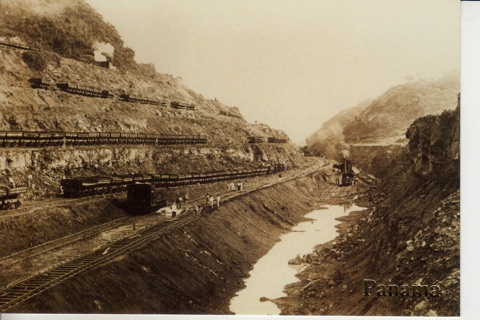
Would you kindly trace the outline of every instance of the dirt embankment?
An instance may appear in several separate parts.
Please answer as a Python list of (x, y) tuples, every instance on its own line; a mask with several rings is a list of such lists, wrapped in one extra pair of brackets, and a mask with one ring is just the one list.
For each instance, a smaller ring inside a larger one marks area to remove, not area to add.
[(246, 277), (256, 261), (266, 253), (279, 239), (280, 235), (300, 221), (305, 213), (321, 205), (320, 193), (333, 186), (325, 182), (324, 174), (315, 174), (251, 193), (223, 204), (221, 208), (189, 225), (171, 233), (144, 248), (123, 256), (105, 265), (98, 267), (53, 288), (17, 307), (13, 312), (72, 312), (111, 313), (229, 313), (229, 301), (243, 286), (242, 278)]
[[(358, 200), (371, 204), (373, 211), (367, 215), (358, 214), (343, 221), (340, 236), (330, 243), (316, 248), (312, 265), (300, 274), (300, 282), (289, 285), (288, 297), (276, 300), (284, 314), (345, 315), (401, 315), (458, 316), (460, 312), (459, 270), (460, 266), (459, 193), (459, 108), (454, 112), (448, 112), (436, 117), (430, 116), (416, 120), (408, 131), (409, 142), (408, 161), (391, 167), (382, 183)], [(439, 285), (441, 296), (423, 295), (397, 296), (388, 292), (383, 297), (383, 292), (377, 293), (380, 284), (386, 285), (427, 286)], [(371, 290), (371, 296), (365, 295), (364, 279), (376, 280), (377, 287)], [(371, 154), (379, 159), (378, 168), (387, 168), (378, 155)], [(385, 162), (390, 164), (394, 160), (386, 157)]]

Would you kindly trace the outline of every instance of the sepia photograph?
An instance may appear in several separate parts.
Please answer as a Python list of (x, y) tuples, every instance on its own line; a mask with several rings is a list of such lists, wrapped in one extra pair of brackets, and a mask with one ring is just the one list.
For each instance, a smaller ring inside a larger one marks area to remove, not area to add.
[(327, 316), (460, 316), (460, 129), (461, 2), (455, 0), (0, 0), (0, 317), (18, 314), (120, 315)]

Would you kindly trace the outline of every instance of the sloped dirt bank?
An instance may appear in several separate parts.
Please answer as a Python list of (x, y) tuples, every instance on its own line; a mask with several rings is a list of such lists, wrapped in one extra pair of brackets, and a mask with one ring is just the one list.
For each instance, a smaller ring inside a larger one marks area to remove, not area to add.
[(242, 278), (246, 277), (253, 264), (271, 248), (281, 235), (302, 219), (303, 214), (321, 205), (320, 193), (327, 188), (332, 186), (323, 181), (329, 179), (321, 174), (316, 174), (251, 193), (223, 204), (221, 208), (189, 225), (173, 232), (144, 248), (123, 256), (112, 262), (89, 271), (57, 286), (26, 302), (10, 312), (49, 312), (130, 313), (211, 313), (230, 314), (228, 305), (230, 300), (243, 285)]
[(101, 198), (95, 199), (83, 199), (76, 203), (69, 201), (58, 200), (54, 203), (44, 206), (40, 203), (36, 203), (30, 210), (23, 214), (0, 215), (0, 258), (21, 250), (22, 250), (87, 229), (106, 222), (126, 216), (125, 212), (114, 206), (111, 201)]

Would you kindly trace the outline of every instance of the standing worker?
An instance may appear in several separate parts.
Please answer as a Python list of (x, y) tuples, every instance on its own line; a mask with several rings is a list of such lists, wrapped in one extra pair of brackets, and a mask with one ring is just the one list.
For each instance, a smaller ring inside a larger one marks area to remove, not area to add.
[(177, 205), (178, 209), (181, 209), (182, 207), (183, 198), (180, 196), (179, 196), (177, 201)]
[(217, 195), (216, 201), (217, 207), (218, 209), (220, 207), (220, 203), (221, 199), (220, 195)]
[(209, 203), (210, 197), (208, 192), (206, 195), (206, 205), (210, 204)]
[(214, 207), (214, 198), (215, 197), (211, 196), (209, 198), (209, 204), (211, 209), (215, 208)]

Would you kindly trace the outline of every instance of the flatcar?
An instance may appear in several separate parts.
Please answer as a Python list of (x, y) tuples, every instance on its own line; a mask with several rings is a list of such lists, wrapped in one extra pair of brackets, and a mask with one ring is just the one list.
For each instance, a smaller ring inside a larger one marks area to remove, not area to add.
[(50, 87), (50, 83), (47, 82), (41, 78), (31, 78), (30, 77), (29, 82), (32, 88), (45, 89), (51, 88)]
[(271, 143), (287, 143), (287, 139), (283, 139), (274, 137), (272, 136), (273, 137), (268, 137), (268, 142)]
[(105, 194), (125, 191), (128, 185), (140, 182), (150, 181), (150, 176), (120, 176), (112, 178), (100, 177), (80, 177), (69, 179), (62, 179), (60, 183), (62, 188), (64, 197), (69, 198), (77, 198), (99, 194)]
[(122, 94), (118, 97), (122, 100), (128, 102), (133, 102), (137, 103), (146, 104), (157, 105), (157, 106), (166, 104), (166, 103), (159, 100), (143, 97), (138, 95), (128, 94)]
[(69, 93), (82, 95), (90, 97), (110, 98), (114, 96), (107, 90), (105, 90), (91, 86), (85, 86), (71, 83), (67, 82), (62, 82), (60, 83), (56, 83), (57, 88), (61, 90)]
[(182, 109), (191, 110), (195, 110), (195, 106), (187, 103), (178, 102), (174, 101), (171, 101), (170, 103), (170, 107), (176, 109)]
[(262, 137), (250, 136), (248, 137), (247, 138), (249, 143), (263, 143), (267, 141), (266, 138)]
[(21, 204), (20, 199), (19, 201), (18, 196), (26, 192), (27, 188), (23, 186), (14, 187), (0, 186), (0, 209), (4, 210), (14, 208), (18, 208)]

